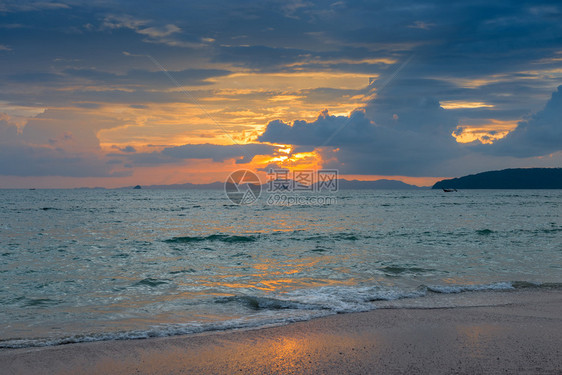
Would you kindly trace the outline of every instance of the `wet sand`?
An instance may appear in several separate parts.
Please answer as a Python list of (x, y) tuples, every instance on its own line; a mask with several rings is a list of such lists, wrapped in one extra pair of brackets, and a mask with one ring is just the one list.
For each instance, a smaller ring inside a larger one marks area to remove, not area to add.
[(293, 374), (473, 374), (477, 373), (498, 374), (562, 374), (562, 290), (530, 290), (529, 291), (473, 293), (477, 306), (448, 308), (459, 301), (471, 304), (470, 294), (433, 297), (440, 308), (425, 309), (419, 302), (403, 300), (403, 304), (414, 308), (381, 309), (363, 313), (341, 314), (285, 326), (244, 331), (217, 332), (197, 335), (141, 340), (86, 343), (42, 348), (0, 350), (0, 374)]

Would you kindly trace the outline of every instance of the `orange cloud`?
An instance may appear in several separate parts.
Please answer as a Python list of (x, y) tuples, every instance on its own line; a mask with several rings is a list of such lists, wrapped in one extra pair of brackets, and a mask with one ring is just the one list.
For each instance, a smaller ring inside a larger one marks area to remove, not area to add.
[(458, 143), (468, 143), (477, 141), (486, 144), (491, 144), (496, 141), (503, 138), (517, 127), (517, 123), (510, 121), (503, 121), (490, 119), (488, 123), (477, 125), (459, 125), (452, 135)]
[(493, 105), (484, 103), (484, 102), (457, 101), (441, 101), (440, 104), (442, 108), (447, 109), (463, 109), (486, 108), (492, 108), (495, 106)]
[(276, 151), (276, 155), (270, 156), (256, 156), (252, 163), (252, 167), (257, 170), (262, 169), (270, 165), (275, 165), (281, 168), (290, 170), (321, 169), (323, 162), (320, 154), (315, 151), (309, 152), (299, 152), (295, 153), (293, 152), (294, 148), (290, 145), (279, 145), (279, 147)]

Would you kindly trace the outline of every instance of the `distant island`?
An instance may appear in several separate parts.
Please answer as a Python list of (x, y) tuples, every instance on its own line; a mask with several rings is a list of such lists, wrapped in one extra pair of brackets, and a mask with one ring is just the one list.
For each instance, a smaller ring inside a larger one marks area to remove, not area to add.
[(144, 186), (138, 185), (133, 187), (131, 186), (120, 188), (121, 189), (150, 189), (157, 190), (155, 189), (166, 190), (191, 190), (195, 189), (200, 190), (216, 190), (224, 188), (224, 183), (218, 182), (212, 182), (214, 183), (202, 184), (185, 183), (181, 184), (157, 185), (148, 185)]
[[(398, 180), (381, 179), (373, 181), (364, 181), (354, 180), (338, 179), (338, 188), (342, 190), (359, 190), (376, 189), (399, 190), (427, 189), (430, 187), (421, 187), (414, 185), (408, 184)], [(181, 184), (159, 185), (154, 185), (142, 186), (142, 189), (164, 189), (168, 190), (177, 189), (188, 189), (211, 190), (220, 190), (224, 189), (224, 182), (212, 182), (214, 183), (200, 184), (187, 183)], [(140, 185), (135, 186), (129, 186), (120, 189), (141, 189)], [(266, 182), (261, 186), (265, 190), (268, 186), (268, 182)]]
[(338, 179), (339, 188), (344, 190), (353, 189), (359, 190), (366, 189), (407, 190), (418, 189), (428, 189), (428, 187), (420, 187), (416, 185), (408, 184), (398, 180), (394, 180), (382, 179), (371, 181), (364, 181), (354, 180)]
[(432, 189), (562, 189), (562, 168), (520, 168), (516, 169), (508, 169), (496, 171), (491, 171), (450, 179), (442, 180), (433, 185)]

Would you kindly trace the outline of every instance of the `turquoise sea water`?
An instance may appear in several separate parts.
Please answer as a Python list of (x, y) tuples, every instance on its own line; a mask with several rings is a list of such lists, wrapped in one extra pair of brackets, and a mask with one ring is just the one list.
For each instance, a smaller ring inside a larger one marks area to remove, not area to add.
[(322, 205), (269, 205), (265, 196), (252, 206), (233, 206), (222, 191), (162, 190), (0, 190), (0, 348), (35, 346), (99, 340), (140, 338), (279, 324), (331, 314), (392, 307), (392, 301), (430, 301), (429, 295), (486, 290), (509, 290), (528, 287), (558, 287), (562, 281), (562, 191), (493, 191), (479, 190), (444, 193), (440, 191), (339, 191), (332, 196), (337, 201)]

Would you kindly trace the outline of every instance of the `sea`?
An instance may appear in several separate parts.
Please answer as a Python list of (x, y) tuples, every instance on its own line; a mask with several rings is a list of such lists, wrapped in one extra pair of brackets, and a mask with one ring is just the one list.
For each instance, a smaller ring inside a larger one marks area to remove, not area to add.
[(105, 340), (136, 339), (275, 326), (330, 315), (386, 308), (432, 308), (437, 295), (454, 295), (449, 307), (463, 303), (464, 296), (485, 293), (482, 303), (493, 299), (495, 291), (516, 291), (521, 289), (562, 288), (562, 190), (469, 190), (447, 193), (440, 190), (341, 190), (319, 200), (304, 191), (295, 199), (271, 200), (264, 194), (252, 205), (233, 204), (222, 190), (77, 189), (73, 190), (37, 190), (0, 190), (0, 349), (21, 348)]

